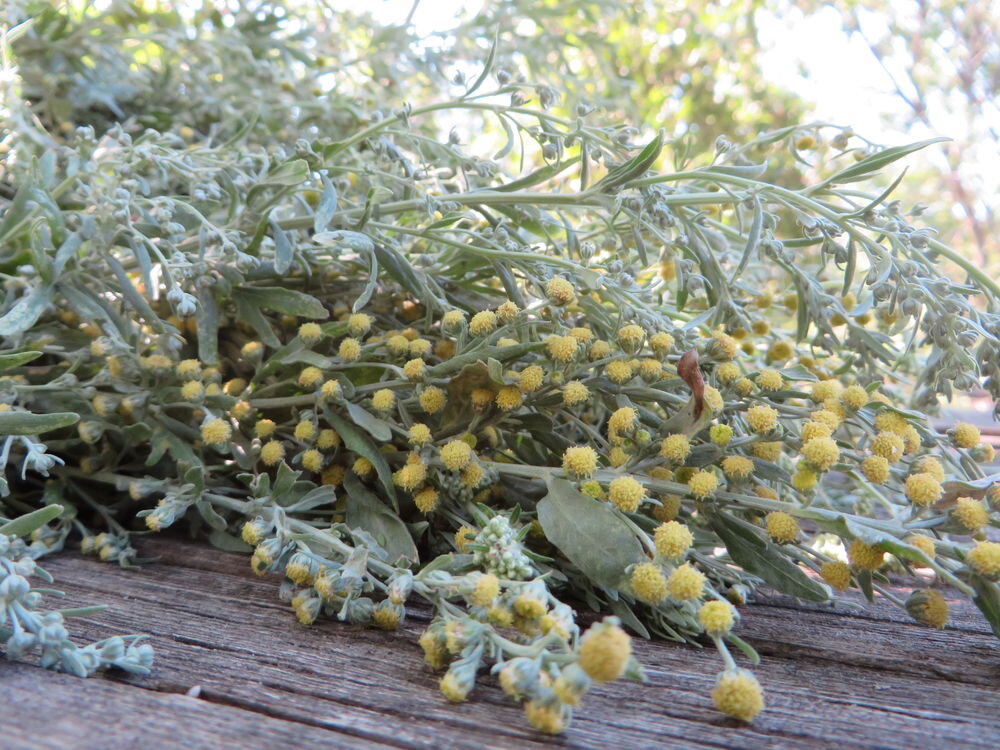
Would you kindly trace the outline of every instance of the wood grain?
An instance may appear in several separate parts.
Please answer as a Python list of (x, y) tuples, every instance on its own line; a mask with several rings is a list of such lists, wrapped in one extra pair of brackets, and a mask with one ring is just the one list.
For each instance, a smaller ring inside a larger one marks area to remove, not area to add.
[[(957, 598), (953, 603), (953, 626), (943, 632), (917, 626), (891, 605), (876, 604), (863, 610), (800, 605), (784, 597), (763, 598), (745, 607), (739, 633), (760, 651), (764, 661), (755, 671), (767, 692), (768, 709), (748, 728), (715, 712), (708, 694), (721, 664), (714, 650), (638, 641), (636, 651), (647, 670), (648, 684), (615, 683), (594, 688), (565, 736), (553, 740), (533, 731), (491, 678), (484, 675), (468, 703), (449, 705), (436, 690), (437, 676), (424, 663), (415, 641), (430, 613), (412, 609), (401, 633), (389, 634), (326, 621), (304, 628), (277, 598), (277, 578), (255, 578), (245, 558), (179, 540), (150, 539), (139, 551), (161, 559), (136, 573), (68, 553), (45, 563), (67, 595), (66, 607), (105, 602), (111, 610), (73, 622), (73, 633), (82, 641), (124, 632), (150, 634), (158, 655), (153, 674), (140, 678), (100, 677), (86, 682), (0, 661), (0, 744), (6, 749), (62, 747), (381, 747), (487, 748), (598, 747), (632, 748), (655, 747), (747, 748), (760, 747), (997, 748), (1000, 744), (1000, 646), (975, 608)], [(199, 699), (183, 695), (199, 685)]]

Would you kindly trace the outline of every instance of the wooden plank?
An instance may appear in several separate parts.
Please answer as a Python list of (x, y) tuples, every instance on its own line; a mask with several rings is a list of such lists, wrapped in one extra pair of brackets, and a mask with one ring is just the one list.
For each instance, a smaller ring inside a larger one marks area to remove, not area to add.
[[(399, 747), (550, 747), (552, 741), (529, 729), (518, 706), (503, 696), (493, 679), (484, 675), (468, 703), (449, 705), (435, 690), (438, 676), (423, 664), (415, 639), (430, 615), (426, 610), (412, 611), (401, 633), (387, 634), (326, 620), (306, 629), (277, 598), (277, 577), (255, 578), (245, 558), (176, 540), (151, 539), (143, 544), (142, 554), (160, 555), (160, 561), (138, 573), (67, 554), (45, 564), (68, 594), (67, 606), (107, 602), (112, 610), (74, 623), (74, 633), (90, 640), (125, 631), (151, 633), (159, 657), (152, 676), (129, 679), (130, 687), (100, 679), (91, 682), (162, 698), (200, 684), (202, 701), (330, 734), (332, 744), (349, 735), (359, 744), (382, 743)], [(712, 650), (660, 643), (637, 642), (637, 655), (647, 668), (647, 686), (617, 683), (594, 688), (560, 745), (571, 747), (659, 747), (676, 743), (694, 747), (827, 747), (834, 744), (857, 747), (911, 748), (925, 746), (931, 735), (944, 747), (995, 747), (1000, 745), (1000, 668), (1000, 649), (977, 611), (966, 602), (954, 602), (955, 629), (935, 631), (907, 622), (905, 615), (886, 603), (861, 612), (799, 606), (777, 596), (744, 607), (739, 632), (762, 652), (764, 662), (755, 671), (767, 691), (768, 708), (750, 728), (728, 720), (713, 709), (708, 695), (721, 663)], [(55, 704), (73, 701), (69, 687), (84, 695), (88, 686), (62, 677), (57, 689), (49, 676), (37, 671), (37, 691), (45, 691)]]
[(324, 748), (349, 748), (357, 745), (354, 737), (227, 706), (216, 705), (187, 696), (143, 690), (107, 679), (92, 679), (85, 683), (70, 675), (47, 673), (29, 665), (0, 662), (0, 746), (7, 750), (66, 750), (70, 748), (101, 748), (105, 750), (137, 750), (162, 747), (182, 747), (194, 750), (217, 748), (227, 742), (233, 747), (320, 746)]

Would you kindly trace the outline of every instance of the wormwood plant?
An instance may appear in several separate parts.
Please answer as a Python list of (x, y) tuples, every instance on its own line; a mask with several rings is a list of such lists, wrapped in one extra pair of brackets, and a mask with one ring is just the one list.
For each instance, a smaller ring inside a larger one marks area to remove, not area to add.
[[(106, 11), (21, 2), (5, 10), (0, 247), (5, 294), (0, 322), (6, 372), (0, 381), (4, 505), (12, 512), (57, 504), (67, 510), (34, 531), (33, 551), (57, 549), (78, 529), (84, 551), (124, 565), (135, 561), (132, 534), (184, 524), (222, 549), (245, 550), (256, 573), (283, 573), (282, 592), (304, 625), (325, 616), (395, 630), (411, 601), (422, 600), (436, 615), (419, 641), (447, 699), (462, 701), (489, 667), (535, 728), (559, 733), (592, 684), (641, 675), (627, 634), (714, 643), (724, 663), (711, 697), (721, 711), (748, 722), (765, 706), (762, 687), (729, 653), (733, 645), (756, 664), (755, 652), (735, 633), (739, 607), (760, 584), (808, 601), (835, 601), (850, 587), (893, 601), (927, 626), (944, 627), (949, 609), (935, 582), (970, 596), (1000, 634), (1000, 544), (987, 540), (1000, 492), (982, 467), (994, 453), (968, 423), (939, 435), (925, 416), (953, 393), (985, 385), (997, 396), (1000, 324), (997, 284), (919, 224), (918, 211), (890, 198), (900, 180), (881, 190), (863, 187), (924, 143), (884, 148), (834, 124), (791, 127), (736, 144), (720, 136), (714, 155), (688, 155), (677, 141), (617, 122), (518, 73), (515, 54), (494, 43), (452, 81), (447, 50), (422, 54), (402, 29), (382, 29), (367, 58), (351, 17), (261, 2), (232, 12), (114, 1)], [(924, 570), (923, 586), (904, 602), (887, 588), (888, 574)], [(771, 183), (769, 160), (799, 166), (804, 186)], [(607, 614), (581, 635), (576, 610)], [(20, 548), (8, 565), (32, 567)], [(5, 651), (19, 654), (16, 632)]]

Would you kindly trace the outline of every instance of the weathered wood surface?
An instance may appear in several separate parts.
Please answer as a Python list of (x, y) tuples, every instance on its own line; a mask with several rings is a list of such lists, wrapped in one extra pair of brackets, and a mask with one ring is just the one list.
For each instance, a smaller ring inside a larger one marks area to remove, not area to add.
[[(436, 690), (437, 677), (423, 662), (415, 638), (428, 619), (424, 611), (411, 612), (403, 633), (387, 634), (328, 621), (306, 628), (277, 599), (277, 580), (255, 578), (244, 558), (178, 540), (148, 540), (139, 551), (162, 559), (137, 573), (68, 553), (45, 563), (67, 595), (66, 607), (105, 602), (109, 611), (73, 622), (73, 634), (82, 640), (122, 633), (148, 632), (158, 653), (153, 673), (146, 677), (97, 677), (86, 681), (0, 660), (0, 746), (5, 750), (45, 748), (192, 748), (337, 747), (522, 748), (757, 747), (1000, 748), (1000, 645), (973, 606), (956, 602), (950, 629), (937, 631), (917, 626), (889, 604), (854, 610), (798, 605), (784, 598), (766, 599), (745, 607), (740, 633), (760, 650), (764, 661), (755, 671), (767, 691), (768, 708), (750, 728), (727, 719), (712, 709), (709, 692), (721, 662), (711, 649), (639, 641), (636, 652), (648, 671), (649, 684), (614, 683), (594, 689), (566, 735), (552, 740), (533, 731), (491, 678), (485, 676), (467, 704), (449, 705)], [(185, 694), (200, 685), (199, 698)]]

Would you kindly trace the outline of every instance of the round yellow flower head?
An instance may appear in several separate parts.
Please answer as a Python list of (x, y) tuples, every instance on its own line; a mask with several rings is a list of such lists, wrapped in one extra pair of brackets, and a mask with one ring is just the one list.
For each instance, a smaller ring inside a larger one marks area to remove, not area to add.
[(742, 397), (748, 397), (756, 391), (756, 386), (753, 381), (745, 377), (741, 377), (736, 382), (734, 386), (736, 393)]
[(738, 351), (738, 343), (736, 339), (722, 332), (716, 331), (713, 335), (713, 339), (712, 352), (717, 356), (723, 359), (730, 360), (734, 359)]
[(495, 400), (497, 407), (504, 411), (511, 411), (520, 407), (523, 402), (523, 396), (520, 390), (514, 386), (505, 386), (500, 388), (496, 395)]
[(508, 300), (498, 306), (496, 312), (497, 316), (501, 323), (505, 324), (509, 323), (515, 319), (519, 311), (518, 306), (513, 302)]
[(790, 343), (786, 341), (777, 341), (772, 344), (768, 350), (767, 355), (768, 360), (772, 362), (781, 362), (790, 359), (794, 353), (794, 349)]
[(535, 365), (530, 365), (520, 372), (518, 376), (518, 386), (522, 393), (531, 393), (539, 389), (543, 383), (545, 372), (542, 367)]
[(186, 380), (200, 379), (202, 370), (201, 362), (196, 359), (186, 359), (176, 364), (175, 370), (178, 376)]
[(147, 357), (140, 358), (140, 363), (141, 367), (157, 372), (166, 372), (174, 368), (175, 366), (171, 359), (165, 355), (159, 354), (155, 354)]
[(779, 511), (771, 511), (765, 518), (765, 525), (768, 533), (772, 540), (779, 544), (786, 544), (794, 542), (798, 537), (800, 533), (800, 528), (796, 519), (787, 513)]
[(723, 447), (727, 446), (731, 440), (733, 435), (733, 429), (728, 425), (723, 425), (719, 424), (711, 426), (709, 433), (711, 442), (716, 445)]
[(554, 277), (547, 281), (545, 287), (546, 293), (551, 302), (560, 306), (569, 304), (575, 298), (575, 290), (572, 284), (568, 281), (560, 277)]
[(352, 471), (358, 476), (362, 478), (368, 477), (373, 472), (374, 466), (369, 459), (362, 457), (358, 457), (352, 465)]
[(321, 476), (321, 484), (326, 485), (330, 485), (335, 487), (341, 485), (343, 481), (345, 472), (345, 467), (340, 465), (334, 465), (326, 467)]
[(594, 336), (593, 331), (587, 327), (574, 327), (569, 330), (568, 334), (578, 339), (581, 344), (588, 344), (593, 340)]
[(417, 357), (409, 360), (405, 363), (402, 369), (403, 375), (408, 379), (413, 381), (420, 380), (424, 374), (426, 364), (423, 358)]
[(905, 482), (905, 495), (915, 505), (926, 507), (934, 503), (941, 497), (943, 490), (939, 481), (928, 473), (919, 473), (908, 476)]
[(637, 425), (638, 419), (638, 413), (634, 408), (628, 407), (622, 407), (613, 412), (608, 421), (608, 426), (609, 432), (626, 435), (631, 433)]
[(353, 361), (358, 359), (361, 354), (361, 346), (357, 339), (353, 338), (345, 338), (339, 343), (338, 353), (339, 357), (347, 361)]
[[(816, 411), (810, 415), (812, 420), (826, 425), (833, 432), (838, 428), (842, 421), (842, 417), (836, 412), (824, 408)], [(838, 405), (840, 402), (833, 402)]]
[(605, 373), (612, 382), (620, 385), (626, 383), (634, 377), (634, 370), (629, 362), (619, 360), (608, 363), (605, 368)]
[(675, 519), (679, 513), (682, 506), (682, 499), (676, 495), (667, 495), (658, 497), (660, 505), (653, 507), (652, 512), (654, 519), (663, 523), (669, 522)]
[(340, 435), (333, 429), (326, 428), (319, 431), (316, 442), (316, 447), (322, 450), (327, 450), (338, 447), (342, 442)]
[(823, 580), (834, 589), (838, 591), (844, 591), (850, 586), (851, 576), (850, 569), (847, 564), (840, 561), (828, 561), (823, 563), (820, 570), (820, 574)]
[(562, 362), (569, 362), (576, 356), (579, 346), (578, 339), (572, 336), (550, 336), (546, 341), (547, 352), (552, 359)]
[(841, 393), (840, 398), (841, 403), (850, 409), (855, 410), (861, 409), (868, 403), (870, 399), (869, 395), (865, 389), (858, 385), (852, 385), (847, 388)]
[(739, 367), (735, 362), (727, 361), (719, 365), (715, 371), (719, 382), (723, 384), (730, 384), (738, 380), (741, 376), (741, 372)]
[(500, 593), (500, 583), (499, 579), (495, 574), (489, 573), (478, 575), (476, 579), (474, 588), (469, 595), (469, 600), (473, 605), (483, 607), (489, 607)]
[(635, 512), (638, 508), (645, 496), (645, 490), (642, 484), (632, 477), (623, 476), (613, 479), (609, 486), (609, 500), (620, 510), (628, 512)]
[(487, 388), (474, 388), (470, 395), (470, 400), (473, 408), (479, 411), (485, 411), (493, 402), (495, 395), (493, 391)]
[(397, 471), (393, 476), (394, 483), (401, 488), (407, 491), (412, 491), (422, 487), (426, 479), (427, 472), (427, 468), (423, 461), (419, 461), (411, 463), (409, 462)]
[(441, 410), (447, 401), (445, 392), (440, 388), (436, 386), (427, 386), (420, 394), (418, 398), (421, 407), (427, 414), (433, 414)]
[(814, 438), (829, 438), (832, 434), (832, 430), (828, 424), (818, 421), (809, 421), (802, 425), (800, 432), (800, 437), (804, 443)]
[(828, 437), (817, 437), (809, 440), (804, 443), (801, 450), (803, 456), (808, 463), (820, 471), (825, 471), (829, 469), (839, 460), (840, 450), (835, 441)]
[(980, 430), (975, 426), (969, 423), (959, 422), (951, 429), (948, 434), (955, 446), (965, 449), (971, 449), (976, 447), (980, 441)]
[(801, 492), (808, 492), (814, 488), (819, 482), (819, 475), (811, 469), (803, 465), (799, 465), (795, 473), (792, 478), (792, 483), (793, 487)]
[(902, 436), (909, 424), (903, 416), (895, 412), (888, 410), (882, 410), (875, 418), (874, 422), (876, 430), (893, 432)]
[(753, 674), (743, 669), (731, 669), (720, 673), (711, 694), (717, 709), (723, 713), (745, 722), (750, 722), (765, 706), (763, 691), (759, 683)]
[(698, 499), (703, 499), (715, 492), (718, 486), (718, 478), (713, 472), (705, 470), (700, 470), (693, 473), (688, 481), (688, 487), (691, 494)]
[(657, 551), (663, 558), (671, 560), (678, 558), (685, 554), (693, 543), (693, 535), (687, 526), (675, 521), (668, 521), (658, 526), (654, 533), (654, 543)]
[(735, 623), (735, 610), (727, 601), (713, 600), (703, 604), (698, 613), (699, 622), (707, 634), (712, 637), (723, 637), (729, 633)]
[(563, 403), (568, 406), (575, 406), (584, 403), (589, 399), (590, 393), (586, 385), (579, 381), (571, 381), (562, 388)]
[(473, 681), (471, 680), (460, 678), (458, 672), (453, 669), (449, 669), (440, 681), (439, 686), (440, 691), (450, 702), (461, 702), (465, 701), (473, 686)]
[(313, 388), (323, 380), (323, 372), (317, 367), (311, 366), (303, 369), (298, 376), (298, 384), (304, 388)]
[(414, 495), (414, 501), (416, 506), (422, 513), (427, 514), (431, 513), (438, 507), (439, 499), (439, 492), (434, 488), (429, 486), (425, 487)]
[(260, 454), (260, 458), (263, 463), (268, 466), (272, 466), (280, 462), (285, 457), (285, 450), (284, 446), (280, 441), (274, 440), (270, 440), (261, 447)]
[(274, 434), (276, 427), (276, 423), (269, 419), (261, 419), (255, 424), (254, 429), (256, 435), (261, 438), (267, 438)]
[(932, 589), (915, 590), (910, 596), (905, 605), (908, 613), (919, 623), (934, 628), (944, 628), (948, 622), (949, 610), (947, 603), (939, 591)]
[(915, 547), (922, 551), (927, 557), (933, 560), (936, 556), (936, 547), (934, 539), (929, 536), (922, 534), (911, 534), (904, 539), (905, 543)]
[(495, 313), (489, 310), (485, 310), (475, 314), (470, 322), (469, 329), (472, 334), (478, 336), (484, 336), (488, 335), (496, 330), (498, 321)]
[(446, 328), (457, 330), (465, 323), (465, 313), (460, 310), (450, 310), (445, 312), (442, 318), (442, 325)]
[(589, 446), (573, 446), (566, 449), (563, 455), (562, 463), (563, 468), (568, 474), (581, 477), (590, 477), (597, 468), (597, 453)]
[(778, 412), (774, 408), (763, 405), (756, 405), (749, 408), (746, 415), (748, 424), (753, 431), (758, 434), (763, 434), (771, 432), (777, 425)]
[(213, 418), (202, 425), (200, 432), (202, 441), (207, 445), (223, 445), (228, 442), (232, 434), (232, 430), (228, 422), (220, 418)]
[(661, 358), (667, 355), (673, 347), (675, 342), (674, 337), (667, 333), (663, 332), (658, 332), (649, 337), (649, 344), (654, 353)]
[(690, 454), (691, 450), (690, 442), (688, 436), (684, 434), (675, 434), (667, 436), (661, 443), (660, 455), (675, 463), (683, 463)]
[(198, 401), (205, 395), (205, 389), (201, 382), (194, 380), (188, 380), (181, 388), (181, 396), (187, 401)]
[(321, 326), (312, 322), (308, 322), (301, 325), (298, 330), (298, 336), (308, 347), (322, 340), (324, 336)]
[(465, 442), (461, 440), (452, 440), (440, 449), (440, 454), (441, 460), (448, 469), (452, 471), (459, 471), (467, 466), (472, 459), (473, 452), (469, 445)]
[(638, 599), (649, 604), (655, 604), (663, 600), (667, 595), (667, 582), (660, 567), (654, 563), (647, 562), (635, 566), (632, 571), (630, 580), (632, 591)]
[(362, 313), (356, 313), (349, 316), (347, 320), (347, 329), (349, 334), (354, 337), (360, 337), (369, 332), (372, 326), (372, 319), (369, 315)]
[(842, 392), (843, 388), (840, 382), (832, 379), (828, 379), (813, 384), (811, 391), (811, 397), (814, 402), (818, 403), (822, 403), (831, 398), (838, 398)]
[(966, 560), (971, 569), (988, 579), (994, 581), (1000, 579), (1000, 542), (978, 541), (975, 547), (969, 551)]
[(735, 455), (724, 458), (722, 462), (722, 468), (727, 477), (735, 479), (744, 479), (750, 476), (754, 470), (754, 465), (752, 460), (744, 456), (739, 456)]
[(641, 326), (634, 324), (629, 324), (619, 329), (617, 336), (618, 343), (624, 351), (634, 354), (640, 350), (645, 336), (645, 331)]
[(619, 468), (627, 463), (630, 457), (628, 453), (620, 446), (615, 445), (608, 454), (608, 463), (614, 468)]
[(972, 533), (982, 530), (989, 522), (989, 513), (985, 505), (980, 501), (970, 497), (959, 497), (951, 513), (952, 517), (965, 529)]
[(596, 340), (588, 347), (588, 358), (592, 361), (603, 359), (611, 355), (612, 350), (611, 346), (607, 341), (601, 340)]
[(428, 443), (432, 437), (430, 429), (427, 425), (420, 423), (414, 423), (409, 429), (408, 434), (408, 438), (411, 445), (418, 446)]
[(325, 381), (321, 387), (320, 392), (323, 398), (330, 399), (339, 397), (341, 391), (341, 387), (339, 381), (332, 379), (330, 379)]
[(897, 461), (902, 455), (904, 448), (904, 444), (903, 439), (898, 435), (889, 431), (884, 431), (877, 434), (873, 440), (871, 446), (872, 453), (876, 455), (884, 458), (891, 462)]
[(704, 386), (704, 403), (710, 413), (714, 414), (718, 414), (722, 412), (725, 404), (724, 400), (720, 392), (711, 385)]
[(764, 369), (758, 375), (757, 380), (757, 384), (759, 388), (764, 391), (780, 391), (784, 386), (784, 378), (781, 373), (773, 369)]
[(874, 571), (881, 567), (884, 561), (884, 552), (859, 540), (853, 540), (847, 551), (848, 557), (852, 565), (860, 569)]
[(303, 419), (295, 426), (294, 435), (297, 440), (304, 441), (308, 441), (314, 438), (316, 434), (316, 426), (311, 420)]
[(375, 410), (384, 412), (392, 409), (395, 405), (396, 398), (395, 394), (391, 389), (383, 388), (375, 392), (372, 397), (372, 406)]
[(525, 702), (524, 707), (525, 715), (530, 725), (537, 730), (549, 734), (559, 734), (565, 730), (568, 725), (568, 710), (558, 701), (549, 701), (538, 699)]
[(309, 449), (302, 454), (302, 467), (311, 472), (318, 472), (322, 470), (324, 461), (323, 455), (319, 450), (313, 449)]
[(618, 625), (617, 618), (612, 617), (591, 626), (580, 639), (578, 664), (589, 677), (598, 683), (613, 681), (625, 674), (632, 653), (630, 636)]
[(242, 378), (234, 378), (225, 383), (223, 390), (224, 393), (231, 396), (236, 396), (243, 392), (243, 391), (248, 385), (246, 380)]
[(680, 601), (686, 601), (698, 599), (702, 596), (706, 576), (686, 562), (674, 570), (670, 575), (667, 583), (670, 596)]
[(397, 334), (392, 336), (385, 342), (390, 354), (396, 357), (401, 357), (406, 356), (409, 352), (410, 341), (404, 334)]
[(863, 474), (867, 480), (875, 484), (882, 484), (890, 477), (890, 466), (887, 459), (878, 455), (872, 455), (864, 459), (861, 463), (861, 469)]

